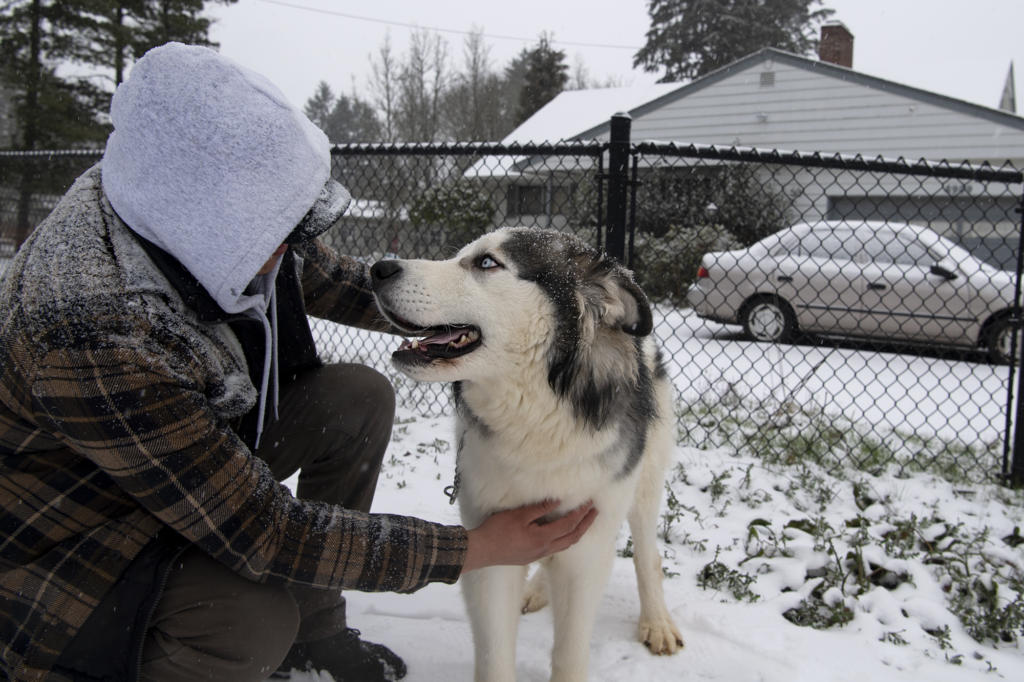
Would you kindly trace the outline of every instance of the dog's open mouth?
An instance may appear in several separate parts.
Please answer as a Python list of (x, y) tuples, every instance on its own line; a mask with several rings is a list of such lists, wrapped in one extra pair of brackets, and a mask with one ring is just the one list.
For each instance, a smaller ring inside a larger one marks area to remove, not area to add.
[(422, 330), (423, 338), (404, 341), (393, 354), (393, 359), (408, 362), (429, 362), (434, 360), (455, 358), (468, 354), (481, 345), (481, 335), (478, 328), (468, 325), (452, 325), (443, 327)]

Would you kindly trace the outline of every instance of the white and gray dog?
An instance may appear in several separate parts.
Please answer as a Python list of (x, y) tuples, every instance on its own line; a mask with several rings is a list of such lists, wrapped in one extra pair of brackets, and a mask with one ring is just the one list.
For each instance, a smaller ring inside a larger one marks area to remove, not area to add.
[(653, 339), (651, 307), (630, 272), (571, 235), (551, 230), (503, 228), (475, 240), (448, 261), (392, 260), (378, 262), (371, 270), (377, 304), (393, 324), (419, 339), (404, 342), (393, 355), (394, 365), (414, 380), (454, 382), (458, 429), (457, 494), (464, 525), (475, 527), (493, 512), (550, 499), (561, 500), (556, 517), (592, 499), (600, 513), (592, 527), (576, 545), (547, 559), (527, 585), (525, 567), (495, 566), (466, 574), (461, 580), (474, 635), (476, 680), (492, 682), (515, 680), (515, 644), (519, 615), (551, 603), (555, 613), (551, 680), (586, 680), (592, 623), (612, 566), (618, 530), (627, 517), (632, 535), (640, 601), (639, 638), (655, 654), (674, 654), (683, 642), (663, 599), (661, 559), (656, 543), (656, 528), (665, 470), (674, 443), (670, 384)]

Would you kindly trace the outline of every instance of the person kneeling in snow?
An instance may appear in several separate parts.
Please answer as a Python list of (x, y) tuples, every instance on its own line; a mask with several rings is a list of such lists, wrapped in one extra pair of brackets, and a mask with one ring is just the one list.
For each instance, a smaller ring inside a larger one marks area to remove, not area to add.
[[(336, 680), (396, 679), (405, 674), (403, 661), (383, 646), (364, 642), (346, 624), (342, 589), (411, 592), (432, 581), (455, 582), (463, 571), (500, 563), (523, 564), (571, 545), (588, 529), (594, 513), (583, 508), (551, 524), (538, 523), (551, 504), (501, 512), (473, 531), (403, 516), (368, 514), (394, 414), (394, 390), (383, 376), (361, 365), (319, 363), (306, 314), (370, 329), (388, 330), (371, 299), (367, 266), (337, 255), (316, 238), (346, 210), (350, 195), (330, 177), (329, 142), (270, 82), (209, 50), (172, 43), (147, 52), (112, 98), (113, 127), (102, 161), (84, 173), (21, 248), (6, 274), (0, 299), (0, 674), (11, 680), (259, 680), (296, 669), (328, 671)], [(278, 483), (300, 469), (296, 498)]]

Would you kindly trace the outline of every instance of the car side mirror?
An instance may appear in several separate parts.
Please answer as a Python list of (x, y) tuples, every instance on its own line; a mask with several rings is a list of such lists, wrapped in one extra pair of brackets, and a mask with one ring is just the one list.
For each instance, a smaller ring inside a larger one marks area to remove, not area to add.
[(952, 280), (957, 278), (957, 274), (946, 268), (938, 264), (933, 264), (930, 269), (930, 273), (941, 277), (947, 280)]

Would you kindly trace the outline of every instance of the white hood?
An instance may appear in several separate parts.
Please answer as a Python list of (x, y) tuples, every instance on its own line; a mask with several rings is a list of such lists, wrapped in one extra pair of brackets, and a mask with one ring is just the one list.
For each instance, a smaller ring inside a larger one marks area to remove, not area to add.
[(226, 312), (234, 314), (266, 305), (264, 296), (246, 296), (244, 290), (265, 262), (314, 205), (330, 176), (330, 145), (325, 135), (268, 80), (207, 48), (171, 43), (149, 51), (135, 64), (128, 79), (118, 87), (112, 100), (111, 114), (114, 130), (108, 140), (102, 166), (103, 189), (116, 212), (133, 230), (177, 258)]

